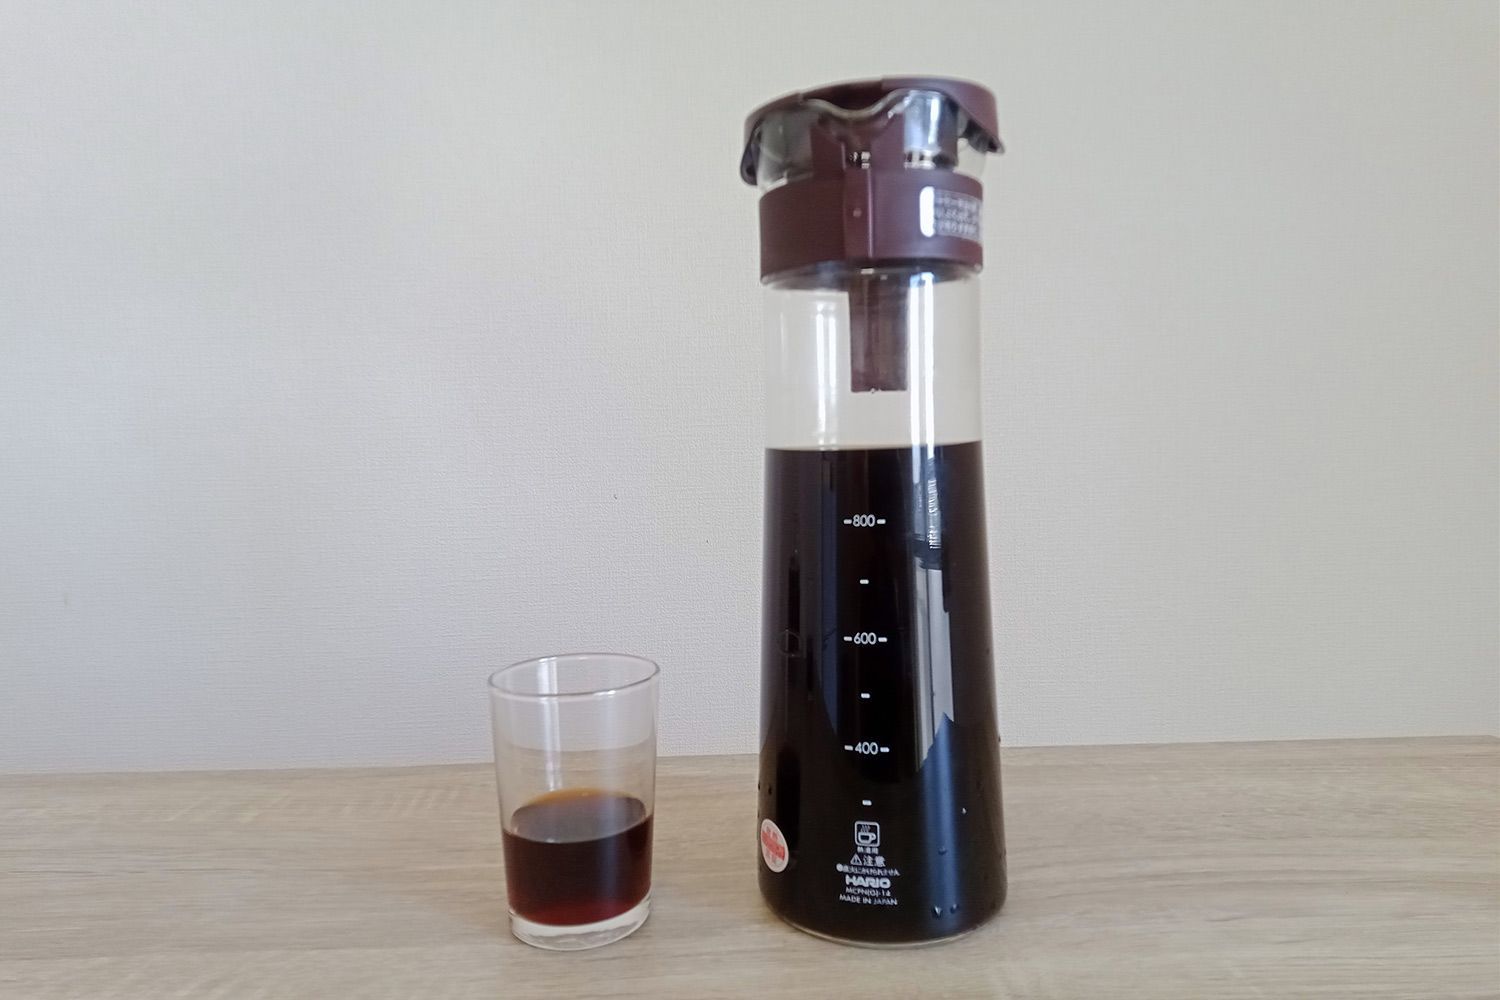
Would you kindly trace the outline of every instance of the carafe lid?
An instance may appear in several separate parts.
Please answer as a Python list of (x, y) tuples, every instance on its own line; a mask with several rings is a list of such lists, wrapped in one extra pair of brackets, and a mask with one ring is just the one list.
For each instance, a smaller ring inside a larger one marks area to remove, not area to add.
[(757, 108), (746, 121), (740, 176), (760, 188), (762, 277), (827, 262), (875, 264), (915, 260), (952, 261), (977, 267), (982, 263), (980, 170), (984, 154), (1002, 152), (993, 94), (977, 83), (941, 77), (891, 77), (834, 84), (788, 95)]

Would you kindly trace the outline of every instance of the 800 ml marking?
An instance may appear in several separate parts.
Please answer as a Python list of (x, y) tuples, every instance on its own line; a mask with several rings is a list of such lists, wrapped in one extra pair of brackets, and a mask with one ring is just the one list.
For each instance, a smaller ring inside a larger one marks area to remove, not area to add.
[(886, 518), (878, 517), (873, 514), (857, 514), (842, 520), (843, 524), (856, 527), (871, 527), (879, 525), (883, 525), (887, 523)]

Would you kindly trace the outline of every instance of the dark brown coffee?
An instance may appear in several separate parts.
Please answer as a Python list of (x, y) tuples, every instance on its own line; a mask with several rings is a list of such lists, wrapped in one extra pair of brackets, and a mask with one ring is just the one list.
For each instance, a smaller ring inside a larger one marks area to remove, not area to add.
[(760, 814), (777, 828), (761, 838), (772, 847), (760, 870), (761, 889), (772, 908), (794, 924), (816, 933), (861, 943), (912, 943), (951, 937), (979, 925), (1001, 906), (1006, 892), (980, 443), (862, 450), (778, 450), (768, 451)]
[(546, 925), (574, 926), (606, 920), (626, 912), (642, 902), (649, 892), (651, 879), (652, 817), (639, 799), (602, 790), (585, 788), (560, 790), (543, 795), (517, 810), (503, 832), (505, 868), (511, 910), (522, 918)]

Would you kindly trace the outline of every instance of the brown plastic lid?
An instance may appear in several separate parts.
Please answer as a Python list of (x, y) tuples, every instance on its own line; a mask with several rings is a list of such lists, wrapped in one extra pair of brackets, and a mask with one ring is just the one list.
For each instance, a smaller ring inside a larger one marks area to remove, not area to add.
[(1002, 152), (993, 94), (977, 83), (949, 78), (910, 76), (843, 82), (786, 95), (757, 108), (747, 119), (740, 174), (747, 183), (765, 182), (760, 207), (762, 277), (828, 262), (846, 262), (862, 266), (914, 260), (949, 261), (975, 267), (982, 265), (981, 210), (982, 188), (976, 178), (958, 170), (958, 153), (964, 143), (979, 153)]
[(999, 134), (997, 108), (993, 93), (981, 84), (963, 79), (937, 76), (900, 76), (840, 82), (788, 94), (759, 106), (747, 117), (744, 128), (744, 147), (740, 168), (741, 177), (747, 184), (757, 184), (756, 167), (760, 126), (765, 118), (775, 112), (819, 101), (850, 110), (865, 108), (875, 104), (888, 95), (903, 91), (929, 91), (944, 95), (962, 110), (970, 120), (970, 126), (963, 135), (975, 148), (987, 153), (1004, 153), (1004, 148)]

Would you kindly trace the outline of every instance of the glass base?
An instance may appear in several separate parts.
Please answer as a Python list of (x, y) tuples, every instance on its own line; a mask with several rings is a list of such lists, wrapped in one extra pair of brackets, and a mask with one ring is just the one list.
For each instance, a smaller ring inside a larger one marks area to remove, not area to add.
[(877, 942), (859, 940), (841, 937), (805, 926), (787, 917), (776, 914), (784, 923), (797, 930), (819, 939), (846, 946), (878, 950), (892, 950), (915, 949), (944, 945), (965, 938), (984, 926), (984, 921), (954, 934), (941, 937), (909, 941)]
[(649, 892), (641, 902), (627, 911), (609, 919), (588, 924), (564, 926), (536, 923), (511, 912), (511, 928), (513, 935), (524, 943), (543, 949), (563, 951), (585, 950), (610, 944), (630, 935), (645, 923), (650, 913), (651, 896)]

